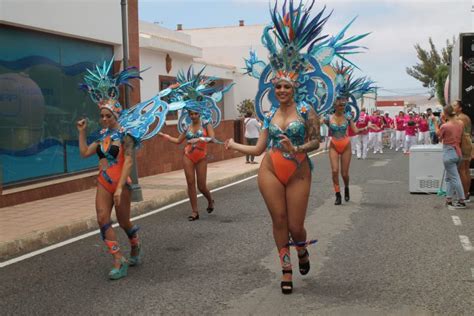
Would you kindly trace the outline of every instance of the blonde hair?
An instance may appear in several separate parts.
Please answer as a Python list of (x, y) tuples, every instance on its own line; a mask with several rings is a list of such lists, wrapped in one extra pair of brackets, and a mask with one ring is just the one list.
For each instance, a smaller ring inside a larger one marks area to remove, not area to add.
[(451, 105), (446, 105), (443, 109), (444, 114), (449, 117), (451, 118), (452, 117), (455, 115), (453, 106)]

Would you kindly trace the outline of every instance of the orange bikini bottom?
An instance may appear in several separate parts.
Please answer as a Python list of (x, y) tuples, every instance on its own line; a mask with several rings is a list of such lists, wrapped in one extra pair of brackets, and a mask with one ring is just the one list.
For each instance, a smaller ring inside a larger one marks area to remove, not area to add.
[(350, 138), (346, 136), (346, 137), (340, 139), (332, 138), (331, 137), (331, 142), (332, 146), (336, 151), (339, 154), (343, 154), (345, 150), (350, 143)]
[[(99, 172), (98, 181), (106, 190), (107, 191), (112, 194), (115, 193), (118, 183), (119, 182), (122, 170), (121, 166), (117, 165), (113, 165), (105, 170), (102, 170)], [(131, 181), (130, 177), (128, 177), (126, 183), (130, 188)]]
[(298, 153), (290, 156), (292, 158), (285, 158), (284, 153), (278, 150), (270, 150), (269, 153), (272, 161), (275, 174), (279, 180), (283, 185), (287, 185), (289, 180), (296, 170), (300, 165), (307, 157), (306, 153)]
[(201, 146), (197, 145), (193, 146), (188, 144), (185, 148), (185, 156), (190, 159), (193, 163), (194, 164), (196, 164), (207, 156), (207, 152), (206, 147)]

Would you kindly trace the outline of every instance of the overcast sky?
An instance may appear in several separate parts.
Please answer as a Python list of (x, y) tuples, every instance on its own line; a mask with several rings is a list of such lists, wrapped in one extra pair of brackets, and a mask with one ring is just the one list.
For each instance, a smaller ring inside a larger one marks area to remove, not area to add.
[[(357, 14), (358, 18), (347, 35), (351, 35), (372, 32), (372, 34), (361, 42), (370, 49), (365, 53), (350, 58), (382, 88), (379, 95), (414, 94), (426, 91), (420, 83), (406, 74), (405, 67), (414, 65), (417, 61), (416, 53), (413, 47), (417, 42), (426, 48), (430, 36), (439, 48), (445, 46), (446, 39), (451, 38), (461, 32), (474, 32), (474, 22), (472, 10), (474, 2), (470, 0), (361, 0), (317, 0), (312, 12), (316, 12), (325, 5), (334, 11), (323, 32), (333, 35)], [(219, 27), (239, 24), (238, 20), (245, 20), (245, 24), (267, 24), (270, 20), (268, 12), (269, 0), (139, 0), (139, 19), (151, 22), (157, 22), (164, 27), (175, 29), (178, 23), (183, 24), (184, 28)]]

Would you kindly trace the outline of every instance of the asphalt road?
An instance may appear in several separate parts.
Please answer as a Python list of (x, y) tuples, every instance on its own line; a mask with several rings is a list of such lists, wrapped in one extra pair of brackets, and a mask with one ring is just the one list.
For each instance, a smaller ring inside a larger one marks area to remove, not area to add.
[[(308, 237), (320, 239), (318, 244), (310, 247), (312, 270), (307, 276), (294, 275), (295, 288), (293, 295), (283, 296), (279, 290), (280, 270), (271, 232), (271, 223), (254, 179), (214, 193), (217, 208), (211, 216), (201, 211), (201, 220), (188, 223), (189, 205), (183, 204), (136, 222), (142, 226), (141, 236), (144, 244), (144, 264), (129, 270), (129, 277), (118, 281), (109, 281), (106, 276), (112, 263), (97, 235), (0, 269), (0, 311), (1, 315), (38, 314), (58, 315), (93, 314), (190, 314), (270, 315), (281, 314), (342, 315), (427, 315), (439, 314), (474, 315), (474, 250), (466, 243), (462, 247), (460, 235), (474, 240), (474, 204), (467, 210), (450, 211), (445, 208), (442, 199), (433, 195), (412, 195), (408, 193), (408, 158), (398, 153), (389, 152), (382, 155), (370, 156), (368, 160), (353, 160), (351, 168), (352, 202), (335, 207), (327, 154), (316, 156), (307, 222)], [(125, 234), (120, 232), (122, 244), (126, 244)], [(206, 206), (201, 198), (199, 202), (203, 211)]]

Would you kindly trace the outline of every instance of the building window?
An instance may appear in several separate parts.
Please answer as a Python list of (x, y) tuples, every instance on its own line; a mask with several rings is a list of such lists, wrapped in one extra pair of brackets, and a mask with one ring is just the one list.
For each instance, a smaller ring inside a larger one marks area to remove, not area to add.
[(105, 60), (110, 60), (113, 54), (113, 46), (99, 44), (50, 34), (2, 25), (0, 25), (0, 42), (3, 46), (0, 50), (0, 168), (2, 183), (6, 185), (46, 177), (61, 175), (96, 168), (97, 157), (82, 159), (79, 154), (78, 145), (78, 133), (74, 123), (84, 116), (89, 119), (88, 141), (92, 142), (100, 128), (97, 107), (78, 87), (87, 69)]

